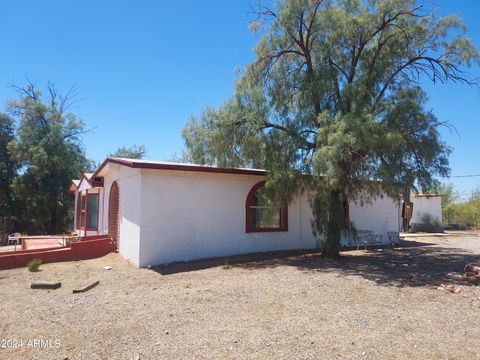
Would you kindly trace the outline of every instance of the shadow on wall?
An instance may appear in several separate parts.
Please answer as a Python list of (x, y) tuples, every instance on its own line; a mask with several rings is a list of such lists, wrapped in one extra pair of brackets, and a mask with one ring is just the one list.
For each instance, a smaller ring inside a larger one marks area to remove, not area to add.
[(326, 259), (317, 251), (284, 251), (280, 252), (245, 255), (188, 262), (176, 263), (163, 266), (154, 267), (153, 270), (165, 275), (223, 266), (227, 272), (229, 268), (237, 268), (253, 270), (283, 266), (289, 266), (305, 272), (338, 272), (340, 276), (360, 276), (377, 284), (383, 286), (405, 287), (438, 286), (443, 283), (469, 285), (460, 279), (464, 266), (468, 263), (480, 263), (480, 255), (469, 253), (462, 249), (440, 247), (430, 243), (410, 241), (402, 241), (401, 248), (396, 250), (388, 249), (350, 253), (345, 251), (339, 259)]

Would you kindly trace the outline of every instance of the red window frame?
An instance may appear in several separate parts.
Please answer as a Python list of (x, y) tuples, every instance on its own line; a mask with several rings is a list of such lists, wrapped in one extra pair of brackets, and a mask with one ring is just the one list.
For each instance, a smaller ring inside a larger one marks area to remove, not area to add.
[(86, 225), (85, 227), (87, 216), (87, 199), (88, 193), (85, 195), (82, 194), (81, 198), (80, 217), (80, 227), (81, 229), (85, 229)]
[(281, 222), (283, 226), (276, 228), (256, 228), (251, 225), (251, 206), (255, 192), (265, 186), (265, 181), (260, 181), (252, 187), (247, 196), (245, 205), (246, 221), (246, 233), (259, 232), (288, 232), (288, 206), (282, 208), (282, 215), (283, 217)]
[(81, 213), (81, 200), (82, 196), (80, 192), (77, 194), (76, 219), (76, 229), (80, 229)]

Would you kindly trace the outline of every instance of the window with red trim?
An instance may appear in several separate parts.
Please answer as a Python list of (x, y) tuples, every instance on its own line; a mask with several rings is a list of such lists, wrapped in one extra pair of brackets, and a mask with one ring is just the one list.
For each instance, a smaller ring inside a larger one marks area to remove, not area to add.
[(263, 181), (256, 184), (250, 191), (247, 197), (246, 204), (246, 232), (288, 231), (288, 208), (280, 205), (279, 202), (274, 199), (270, 199), (266, 194), (264, 186), (265, 182)]
[(76, 212), (76, 228), (78, 229), (80, 228), (81, 214), (81, 193), (78, 193), (77, 195)]
[(97, 229), (98, 225), (98, 194), (94, 193), (96, 194), (88, 194), (87, 201), (87, 228), (90, 229)]
[(82, 195), (81, 200), (81, 216), (80, 227), (83, 228), (85, 227), (86, 208), (86, 195)]
[(80, 215), (79, 228), (85, 228), (92, 230), (96, 230), (98, 227), (98, 196), (97, 192), (92, 194), (81, 195), (80, 208)]

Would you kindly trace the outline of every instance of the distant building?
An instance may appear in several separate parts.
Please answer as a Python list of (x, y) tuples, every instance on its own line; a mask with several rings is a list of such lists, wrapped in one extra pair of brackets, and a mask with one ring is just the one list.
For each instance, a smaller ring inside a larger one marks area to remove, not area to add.
[(410, 197), (411, 203), (413, 203), (413, 210), (412, 217), (410, 221), (410, 226), (413, 231), (423, 227), (427, 230), (429, 229), (422, 225), (432, 225), (432, 231), (438, 230), (441, 231), (438, 225), (442, 225), (442, 202), (441, 204), (442, 195), (428, 194), (412, 193)]

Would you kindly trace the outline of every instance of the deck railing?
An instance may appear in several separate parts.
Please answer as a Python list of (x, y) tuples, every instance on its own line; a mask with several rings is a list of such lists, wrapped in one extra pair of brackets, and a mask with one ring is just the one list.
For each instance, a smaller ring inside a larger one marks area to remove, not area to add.
[(40, 249), (68, 247), (73, 242), (80, 241), (80, 237), (77, 235), (42, 235), (34, 236), (22, 235), (17, 236), (9, 237), (7, 245), (14, 245), (14, 251), (20, 250), (35, 249)]

